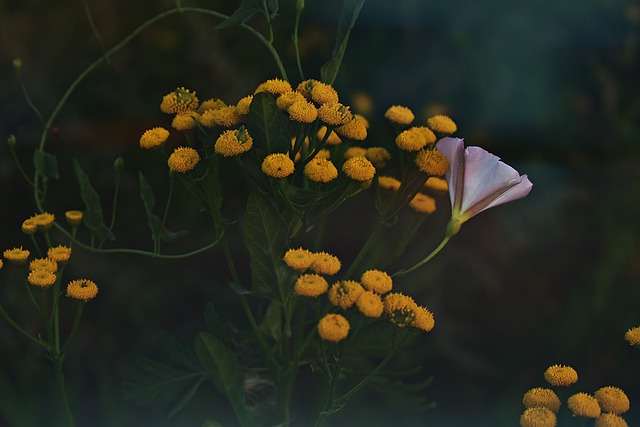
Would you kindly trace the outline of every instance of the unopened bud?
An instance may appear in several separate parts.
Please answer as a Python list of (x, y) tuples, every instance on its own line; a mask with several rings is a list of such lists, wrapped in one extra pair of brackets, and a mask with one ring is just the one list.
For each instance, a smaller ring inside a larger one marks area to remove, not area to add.
[(119, 175), (122, 171), (124, 167), (124, 161), (122, 157), (118, 157), (114, 162), (114, 169), (117, 175), (118, 174)]
[(20, 70), (22, 66), (22, 62), (21, 58), (15, 58), (13, 61), (13, 66), (16, 70)]
[(11, 147), (14, 147), (16, 144), (16, 138), (13, 134), (9, 136), (7, 140), (7, 144)]

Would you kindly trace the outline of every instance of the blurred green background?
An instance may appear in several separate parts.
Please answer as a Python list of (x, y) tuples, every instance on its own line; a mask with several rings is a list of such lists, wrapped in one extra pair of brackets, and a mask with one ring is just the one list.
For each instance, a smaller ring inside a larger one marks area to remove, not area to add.
[[(522, 394), (531, 387), (544, 385), (542, 374), (551, 363), (571, 364), (581, 379), (570, 391), (592, 391), (610, 384), (624, 389), (631, 399), (628, 425), (640, 425), (640, 352), (623, 341), (624, 331), (640, 324), (640, 151), (637, 146), (640, 135), (640, 2), (615, 0), (468, 1), (379, 0), (365, 2), (335, 86), (346, 103), (357, 93), (368, 93), (374, 104), (368, 145), (393, 137), (382, 116), (391, 104), (407, 105), (424, 121), (429, 110), (450, 113), (467, 145), (480, 145), (530, 177), (535, 186), (528, 198), (490, 210), (471, 220), (435, 260), (399, 285), (436, 314), (436, 329), (409, 348), (395, 363), (395, 369), (423, 366), (415, 381), (433, 376), (433, 383), (421, 394), (437, 406), (416, 414), (401, 401), (366, 391), (336, 417), (336, 425), (505, 426), (518, 424)], [(114, 159), (125, 158), (121, 209), (115, 231), (119, 246), (152, 247), (138, 194), (137, 171), (142, 170), (160, 194), (167, 177), (161, 157), (140, 152), (138, 138), (145, 129), (170, 123), (158, 108), (162, 96), (180, 85), (196, 90), (201, 99), (216, 97), (233, 103), (279, 72), (264, 47), (242, 29), (215, 31), (216, 21), (200, 14), (174, 15), (149, 28), (87, 78), (72, 95), (56, 121), (46, 149), (59, 158), (61, 179), (52, 184), (46, 208), (61, 218), (65, 210), (83, 208), (71, 162), (77, 157), (102, 195), (106, 212), (110, 209)], [(100, 296), (90, 303), (66, 366), (72, 401), (81, 426), (200, 425), (206, 416), (225, 410), (214, 390), (206, 390), (182, 413), (168, 420), (164, 406), (140, 406), (122, 398), (122, 384), (132, 377), (136, 357), (155, 355), (161, 330), (188, 344), (203, 326), (204, 302), (214, 300), (232, 322), (237, 314), (220, 252), (209, 252), (185, 261), (162, 261), (118, 255), (102, 256), (76, 251), (66, 275), (92, 278), (100, 285)], [(36, 210), (31, 195), (3, 141), (15, 133), (18, 152), (28, 169), (42, 126), (26, 103), (12, 67), (13, 58), (22, 58), (22, 77), (36, 106), (47, 116), (75, 77), (102, 53), (100, 44), (92, 32), (81, 1), (0, 0), (0, 219), (0, 249), (30, 244), (19, 225)], [(51, 425), (56, 410), (49, 361), (0, 321), (0, 425)], [(307, 1), (300, 36), (306, 77), (319, 78), (319, 67), (330, 58), (341, 1)], [(173, 5), (169, 0), (107, 0), (88, 4), (106, 48), (114, 46), (142, 22)], [(326, 248), (347, 262), (366, 237), (372, 201), (366, 197), (349, 206), (326, 239)], [(448, 217), (449, 203), (445, 195), (406, 255), (407, 261), (421, 258), (439, 242)], [(294, 1), (282, 1), (275, 36), (292, 83), (299, 82), (290, 39)], [(0, 276), (0, 303), (28, 326), (36, 321), (15, 285), (16, 275), (5, 267)], [(180, 202), (170, 218), (170, 227), (196, 229), (205, 224), (199, 213)], [(233, 12), (237, 1), (184, 1), (183, 5)], [(244, 203), (243, 194), (232, 189), (243, 182), (230, 170), (228, 199), (232, 207)], [(204, 242), (206, 235), (193, 232), (188, 242), (165, 246), (176, 252)], [(247, 259), (238, 234), (235, 248)]]

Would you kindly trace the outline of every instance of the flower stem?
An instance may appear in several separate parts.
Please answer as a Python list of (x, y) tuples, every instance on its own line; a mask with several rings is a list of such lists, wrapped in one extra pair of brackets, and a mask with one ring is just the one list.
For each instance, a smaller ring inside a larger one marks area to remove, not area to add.
[(64, 376), (62, 370), (62, 365), (63, 359), (60, 354), (56, 354), (54, 360), (53, 360), (55, 375), (56, 382), (63, 407), (68, 427), (74, 427), (75, 424), (69, 402), (64, 383)]
[(452, 236), (447, 233), (440, 243), (429, 255), (419, 262), (410, 268), (405, 270), (399, 270), (390, 277), (399, 277), (406, 276), (426, 263), (430, 260), (437, 254), (441, 251), (448, 242)]

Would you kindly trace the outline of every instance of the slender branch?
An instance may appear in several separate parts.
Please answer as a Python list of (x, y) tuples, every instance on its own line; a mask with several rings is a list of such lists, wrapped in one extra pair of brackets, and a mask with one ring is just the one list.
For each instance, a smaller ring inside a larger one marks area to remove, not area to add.
[(419, 262), (413, 266), (408, 269), (399, 271), (391, 275), (391, 277), (398, 277), (405, 276), (409, 274), (415, 270), (423, 265), (430, 260), (437, 254), (441, 251), (448, 242), (452, 236), (447, 233), (440, 243), (429, 255)]
[(92, 31), (94, 34), (105, 56), (105, 60), (107, 64), (111, 65), (111, 63), (107, 52), (105, 46), (96, 26), (91, 13), (88, 2), (87, 0), (83, 0), (85, 13)]
[(296, 57), (296, 61), (301, 81), (305, 80), (301, 62), (298, 37), (299, 29), (300, 18), (305, 5), (303, 0), (298, 0), (296, 3), (296, 14), (294, 27), (294, 31), (292, 37), (295, 50)]
[(0, 304), (0, 315), (18, 332), (22, 335), (28, 340), (35, 344), (39, 345), (49, 352), (51, 346), (43, 341), (33, 336), (17, 324), (8, 314)]

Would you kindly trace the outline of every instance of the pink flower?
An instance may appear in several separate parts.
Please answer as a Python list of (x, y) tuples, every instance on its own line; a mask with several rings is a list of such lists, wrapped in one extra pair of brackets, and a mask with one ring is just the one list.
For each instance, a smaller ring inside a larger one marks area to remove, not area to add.
[(528, 195), (533, 185), (526, 175), (521, 175), (512, 167), (504, 163), (496, 156), (479, 147), (472, 146), (465, 149), (463, 140), (458, 138), (444, 137), (437, 144), (437, 149), (443, 153), (450, 164), (450, 168), (446, 175), (452, 207), (452, 216), (448, 227), (447, 234), (453, 235), (458, 232), (462, 224), (472, 217), (481, 212), (492, 207), (522, 198)]

